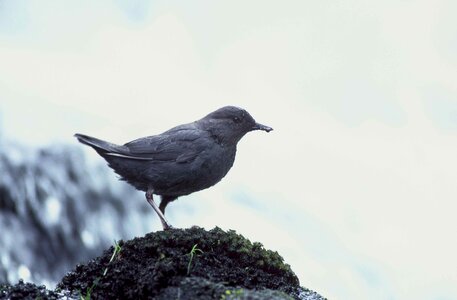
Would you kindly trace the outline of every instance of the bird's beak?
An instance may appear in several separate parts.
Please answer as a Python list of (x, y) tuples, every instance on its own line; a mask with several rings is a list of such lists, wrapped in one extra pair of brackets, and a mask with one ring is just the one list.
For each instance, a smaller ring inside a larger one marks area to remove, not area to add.
[(262, 130), (268, 132), (272, 131), (274, 129), (268, 126), (264, 125), (263, 125), (259, 123), (256, 123), (252, 128), (252, 130)]

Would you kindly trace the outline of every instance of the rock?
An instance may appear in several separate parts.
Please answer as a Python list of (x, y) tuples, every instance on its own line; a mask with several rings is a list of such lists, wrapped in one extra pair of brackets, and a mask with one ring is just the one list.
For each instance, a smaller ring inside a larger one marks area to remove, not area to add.
[(45, 286), (37, 286), (31, 283), (25, 283), (21, 280), (15, 285), (0, 285), (0, 299), (9, 299), (13, 300), (20, 299), (39, 299), (46, 300), (61, 299), (66, 298), (61, 294), (52, 291), (47, 290)]
[[(278, 253), (264, 249), (260, 243), (253, 243), (232, 231), (225, 232), (218, 228), (208, 231), (196, 227), (188, 229), (175, 229), (148, 234), (144, 237), (124, 242), (119, 242), (120, 252), (113, 255), (116, 248), (112, 247), (101, 256), (84, 265), (78, 265), (74, 271), (66, 275), (58, 285), (58, 290), (67, 290), (75, 296), (90, 294), (93, 299), (263, 299), (325, 299), (315, 293), (300, 287), (298, 279)], [(190, 256), (193, 248), (194, 256)]]

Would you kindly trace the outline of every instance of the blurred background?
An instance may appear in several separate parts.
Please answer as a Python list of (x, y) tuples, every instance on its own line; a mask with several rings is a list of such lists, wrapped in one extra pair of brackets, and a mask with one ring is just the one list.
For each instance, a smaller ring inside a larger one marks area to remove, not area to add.
[(457, 299), (457, 32), (457, 1), (445, 0), (360, 1), (139, 1), (16, 1), (0, 0), (0, 281), (16, 282), (19, 278), (51, 286), (75, 264), (99, 254), (116, 239), (128, 239), (161, 229), (159, 221), (140, 193), (121, 182), (94, 151), (77, 143), (72, 136), (76, 131), (118, 143), (161, 132), (181, 123), (191, 122), (224, 105), (236, 105), (247, 109), (256, 120), (276, 129), (269, 134), (255, 131), (240, 141), (236, 163), (225, 179), (214, 187), (179, 199), (168, 206), (167, 217), (175, 227), (201, 226), (210, 229), (215, 226), (233, 230), (280, 253), (299, 277), (301, 284), (331, 299)]

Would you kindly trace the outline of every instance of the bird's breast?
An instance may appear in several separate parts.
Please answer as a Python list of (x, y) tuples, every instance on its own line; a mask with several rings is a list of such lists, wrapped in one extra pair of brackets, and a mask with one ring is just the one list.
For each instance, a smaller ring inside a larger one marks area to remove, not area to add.
[(226, 175), (233, 165), (235, 158), (236, 151), (236, 147), (226, 147), (218, 146), (217, 149), (210, 149), (208, 154), (203, 156), (202, 164), (200, 170), (200, 175), (204, 178), (208, 177), (206, 180), (212, 185), (216, 183), (222, 179)]

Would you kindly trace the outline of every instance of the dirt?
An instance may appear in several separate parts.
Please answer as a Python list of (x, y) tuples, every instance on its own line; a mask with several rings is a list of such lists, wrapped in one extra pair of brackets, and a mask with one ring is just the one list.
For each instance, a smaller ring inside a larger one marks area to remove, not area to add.
[[(312, 300), (325, 299), (316, 293), (304, 288), (300, 287), (298, 278), (278, 253), (264, 249), (260, 243), (253, 243), (233, 231), (226, 232), (218, 228), (208, 231), (201, 228), (194, 227), (189, 229), (175, 229), (147, 234), (146, 236), (127, 241), (119, 241), (117, 251), (112, 247), (104, 252), (104, 254), (85, 264), (79, 265), (62, 279), (55, 291), (43, 291), (29, 299), (56, 299), (63, 297), (93, 299), (219, 299), (305, 299)], [(0, 289), (0, 299), (23, 299), (10, 297), (11, 295), (5, 287), (2, 293)], [(53, 293), (48, 296), (44, 292)]]

